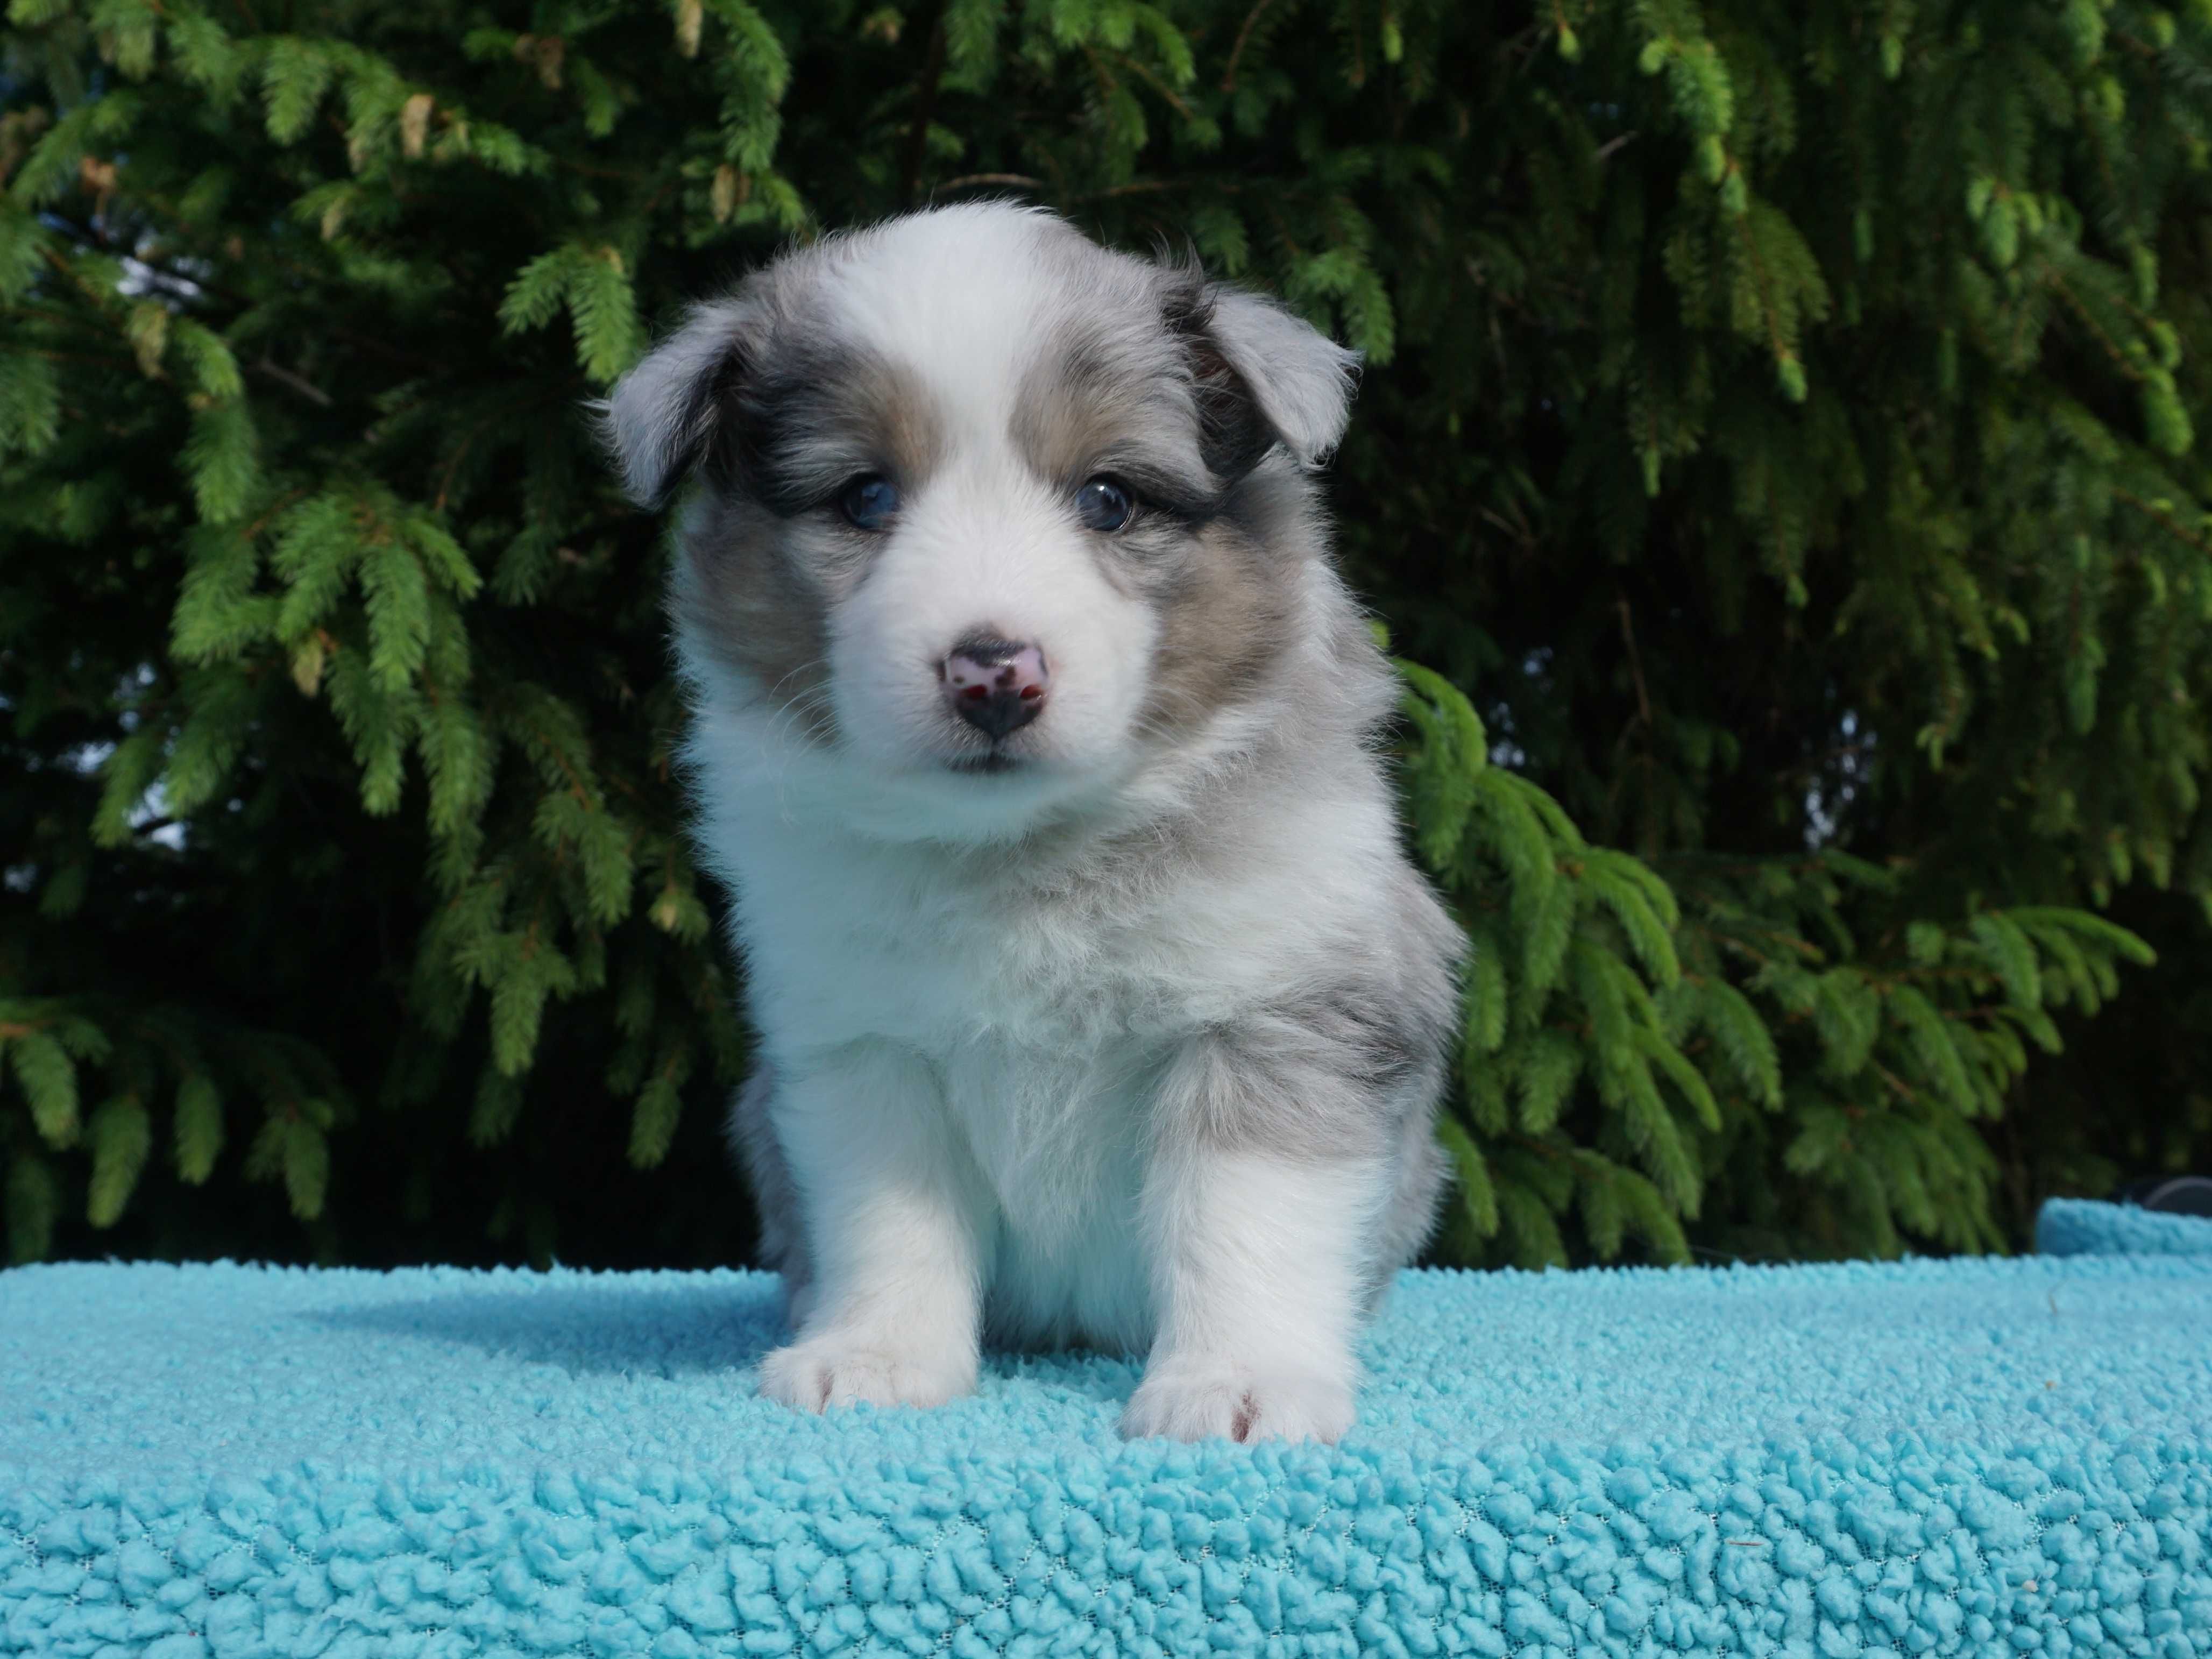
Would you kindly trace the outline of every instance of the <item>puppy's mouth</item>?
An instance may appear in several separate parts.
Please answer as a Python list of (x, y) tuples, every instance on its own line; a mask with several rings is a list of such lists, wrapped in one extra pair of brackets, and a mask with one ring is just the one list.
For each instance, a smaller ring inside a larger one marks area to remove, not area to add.
[(963, 775), (999, 775), (1023, 770), (1029, 763), (1018, 757), (994, 749), (983, 754), (960, 757), (945, 761), (947, 769)]

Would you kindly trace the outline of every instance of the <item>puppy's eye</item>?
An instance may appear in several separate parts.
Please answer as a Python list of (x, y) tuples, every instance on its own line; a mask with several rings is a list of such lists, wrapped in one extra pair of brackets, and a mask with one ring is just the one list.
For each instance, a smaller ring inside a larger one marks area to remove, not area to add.
[(1078, 518), (1085, 528), (1109, 534), (1126, 527), (1134, 512), (1134, 501), (1127, 489), (1111, 478), (1101, 477), (1090, 479), (1078, 490), (1075, 505)]
[(900, 507), (900, 493), (896, 484), (880, 475), (870, 474), (855, 478), (843, 488), (837, 502), (845, 517), (856, 527), (870, 532), (885, 529)]

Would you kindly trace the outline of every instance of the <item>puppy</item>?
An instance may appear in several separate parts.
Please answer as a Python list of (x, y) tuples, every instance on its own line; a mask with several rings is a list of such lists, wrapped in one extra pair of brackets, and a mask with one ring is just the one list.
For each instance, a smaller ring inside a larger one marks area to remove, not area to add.
[(975, 1388), (980, 1345), (1085, 1343), (1149, 1356), (1121, 1424), (1125, 1434), (1334, 1441), (1353, 1420), (1358, 1331), (1429, 1231), (1443, 1173), (1432, 1132), (1462, 937), (1401, 849), (1374, 736), (1395, 706), (1395, 679), (1334, 568), (1312, 472), (1342, 434), (1356, 358), (1275, 304), (1180, 267), (1105, 251), (1048, 214), (997, 203), (927, 211), (790, 252), (690, 317), (617, 385), (604, 417), (631, 495), (647, 505), (700, 478), (680, 526), (671, 599), (703, 860), (729, 884), (759, 1057), (732, 1114), (797, 1334), (762, 1364), (763, 1391), (795, 1408), (939, 1404)]

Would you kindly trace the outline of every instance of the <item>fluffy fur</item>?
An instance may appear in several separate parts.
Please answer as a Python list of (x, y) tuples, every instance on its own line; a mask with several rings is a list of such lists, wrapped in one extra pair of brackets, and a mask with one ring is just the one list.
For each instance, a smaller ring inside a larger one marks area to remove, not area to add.
[[(1123, 1423), (1130, 1434), (1335, 1439), (1352, 1420), (1358, 1329), (1428, 1231), (1442, 1176), (1431, 1130), (1461, 938), (1401, 850), (1372, 736), (1395, 704), (1395, 682), (1333, 566), (1312, 472), (1342, 434), (1355, 360), (1283, 308), (1179, 266), (1105, 252), (1050, 216), (996, 204), (929, 211), (793, 252), (695, 313), (616, 388), (605, 423), (633, 494), (657, 503), (689, 475), (702, 479), (682, 519), (671, 607), (694, 721), (688, 748), (705, 859), (731, 885), (760, 1060), (732, 1115), (763, 1213), (765, 1251), (787, 1277), (795, 1339), (764, 1363), (766, 1391), (797, 1407), (938, 1403), (973, 1389), (981, 1342), (1089, 1342), (1150, 1354)], [(947, 654), (978, 637), (1035, 644), (1051, 672), (1042, 716), (997, 738), (959, 718), (941, 683)], [(1076, 493), (1104, 477), (1137, 499), (1126, 528), (1085, 528)], [(842, 491), (870, 475), (896, 487), (896, 515), (866, 530), (839, 509)]]

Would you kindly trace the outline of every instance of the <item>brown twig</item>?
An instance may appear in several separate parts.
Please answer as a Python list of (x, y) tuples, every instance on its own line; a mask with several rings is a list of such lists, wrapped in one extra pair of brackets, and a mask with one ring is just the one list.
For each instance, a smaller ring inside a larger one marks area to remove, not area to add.
[(333, 400), (330, 395), (295, 373), (274, 362), (265, 356), (258, 361), (247, 366), (251, 370), (265, 375), (293, 389), (324, 408), (332, 407)]
[(984, 173), (962, 176), (934, 186), (933, 196), (963, 188), (988, 186), (1006, 186), (1041, 191), (1045, 188), (1043, 181), (1028, 175), (1008, 173)]
[(1240, 62), (1249, 38), (1260, 18), (1273, 3), (1273, 0), (1258, 0), (1241, 27), (1231, 50), (1221, 85), (1222, 92), (1234, 92)]
[(1633, 630), (1631, 608), (1624, 592), (1617, 595), (1617, 610), (1638, 701), (1640, 721), (1647, 729), (1654, 724), (1653, 713)]
[(1119, 52), (1115, 54), (1127, 67), (1153, 87), (1156, 92), (1186, 120), (1190, 119), (1191, 112), (1188, 105), (1158, 75), (1129, 53)]

